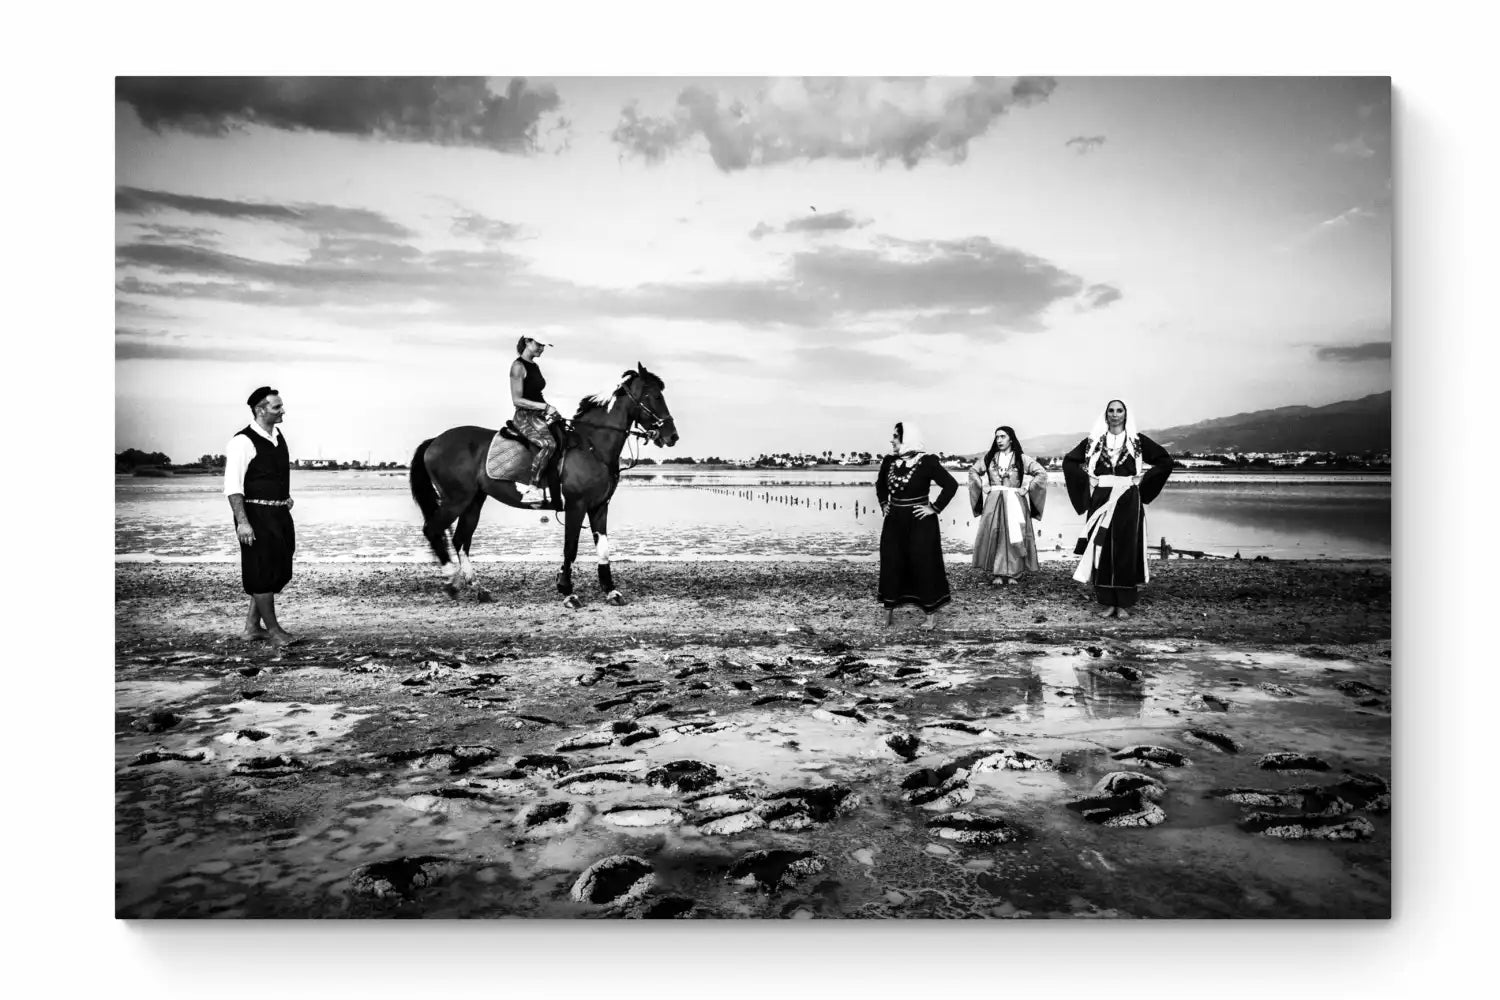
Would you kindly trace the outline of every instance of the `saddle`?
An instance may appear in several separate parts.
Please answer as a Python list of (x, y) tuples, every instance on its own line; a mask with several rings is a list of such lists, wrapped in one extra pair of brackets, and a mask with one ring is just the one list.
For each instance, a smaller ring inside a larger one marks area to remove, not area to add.
[[(493, 437), (486, 458), (486, 473), (491, 479), (527, 485), (532, 483), (531, 469), (534, 458), (534, 449), (512, 420), (508, 421)], [(553, 423), (548, 427), (557, 445), (546, 472), (549, 483), (555, 489), (567, 443), (566, 436), (561, 423)]]

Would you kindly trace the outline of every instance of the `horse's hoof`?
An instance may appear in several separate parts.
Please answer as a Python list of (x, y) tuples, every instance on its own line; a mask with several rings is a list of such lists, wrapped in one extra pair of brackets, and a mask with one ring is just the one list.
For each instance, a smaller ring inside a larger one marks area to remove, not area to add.
[(460, 591), (458, 587), (453, 584), (445, 584), (443, 588), (444, 592), (452, 599), (457, 600), (460, 596)]
[(611, 591), (606, 598), (606, 603), (615, 606), (622, 606), (626, 603), (623, 597), (618, 591)]
[(582, 603), (576, 595), (570, 595), (562, 602), (564, 607), (571, 609), (576, 610), (582, 607)]
[(494, 601), (493, 595), (487, 589), (478, 589), (474, 596), (476, 601), (482, 603), (490, 603)]

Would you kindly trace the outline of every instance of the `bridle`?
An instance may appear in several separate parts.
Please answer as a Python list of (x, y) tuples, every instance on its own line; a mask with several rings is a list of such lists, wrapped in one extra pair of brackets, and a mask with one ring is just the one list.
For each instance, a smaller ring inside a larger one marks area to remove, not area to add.
[[(594, 421), (580, 420), (564, 421), (570, 427), (582, 425), (648, 440), (664, 426), (666, 419), (657, 414), (646, 402), (642, 396), (635, 395), (627, 389), (624, 393), (638, 409), (651, 419), (651, 423), (647, 424), (638, 417), (633, 419), (630, 425), (624, 428), (617, 428)], [(636, 423), (642, 424), (642, 429), (636, 429)]]

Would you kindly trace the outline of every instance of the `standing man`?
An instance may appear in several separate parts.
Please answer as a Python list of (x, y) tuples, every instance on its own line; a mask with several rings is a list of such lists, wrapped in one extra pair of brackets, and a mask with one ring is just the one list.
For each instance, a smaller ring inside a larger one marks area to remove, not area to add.
[(277, 427), (284, 418), (284, 406), (277, 389), (262, 385), (246, 399), (254, 417), (251, 423), (231, 437), (225, 449), (225, 493), (233, 513), (236, 534), (240, 543), (243, 587), (251, 599), (243, 634), (248, 640), (269, 640), (278, 647), (297, 641), (276, 621), (275, 596), (291, 580), (295, 533), (291, 512), (293, 502), (289, 495), (290, 463), (287, 443)]

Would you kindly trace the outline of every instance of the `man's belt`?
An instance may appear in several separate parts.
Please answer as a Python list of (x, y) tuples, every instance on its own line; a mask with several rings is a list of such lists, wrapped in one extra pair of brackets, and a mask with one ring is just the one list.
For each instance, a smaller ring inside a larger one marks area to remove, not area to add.
[(244, 502), (251, 504), (276, 507), (291, 507), (291, 499), (279, 500), (271, 500), (246, 498)]

